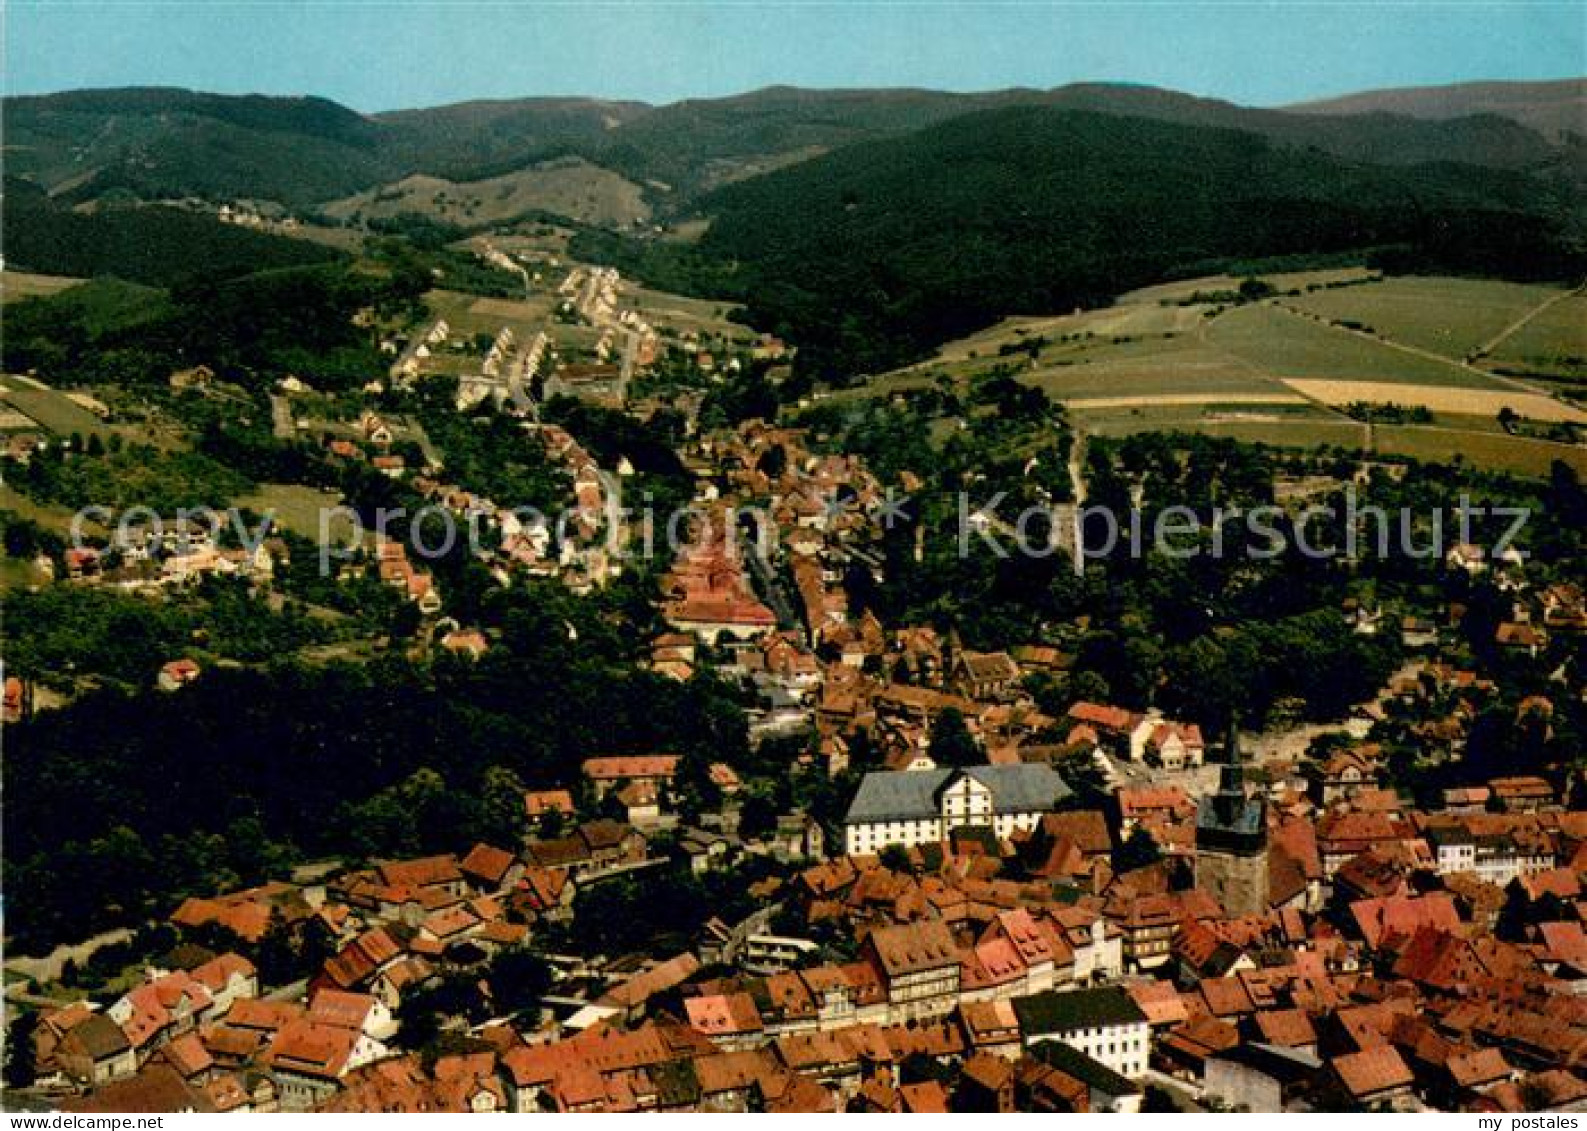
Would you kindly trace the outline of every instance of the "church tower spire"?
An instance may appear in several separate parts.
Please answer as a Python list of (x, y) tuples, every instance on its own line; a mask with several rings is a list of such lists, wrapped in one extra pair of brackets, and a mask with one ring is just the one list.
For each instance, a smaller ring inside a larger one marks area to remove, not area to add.
[(1268, 907), (1268, 848), (1266, 803), (1262, 797), (1248, 797), (1239, 748), (1237, 720), (1231, 719), (1225, 741), (1217, 791), (1200, 801), (1197, 814), (1195, 879), (1197, 887), (1210, 893), (1232, 915), (1264, 914)]

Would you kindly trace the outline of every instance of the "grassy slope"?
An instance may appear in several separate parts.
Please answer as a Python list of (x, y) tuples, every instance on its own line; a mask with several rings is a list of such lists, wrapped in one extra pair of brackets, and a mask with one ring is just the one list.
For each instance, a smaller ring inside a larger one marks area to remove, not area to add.
[(388, 218), (407, 213), (421, 213), (453, 225), (468, 226), (499, 223), (534, 212), (549, 213), (592, 224), (627, 227), (650, 216), (641, 188), (617, 174), (577, 158), (564, 158), (485, 180), (460, 183), (426, 175), (416, 175), (327, 204), (324, 213), (335, 218)]

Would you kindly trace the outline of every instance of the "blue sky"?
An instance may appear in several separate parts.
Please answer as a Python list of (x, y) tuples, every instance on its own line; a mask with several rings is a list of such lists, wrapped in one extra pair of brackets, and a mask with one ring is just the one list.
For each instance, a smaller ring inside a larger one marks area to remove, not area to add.
[(823, 87), (911, 85), (958, 90), (1054, 86), (1081, 80), (1129, 80), (1264, 106), (1378, 87), (1490, 79), (1544, 79), (1587, 75), (1587, 14), (1580, 0), (1272, 2), (896, 2), (892, 0), (672, 2), (476, 2), (469, 0), (208, 0), (204, 3), (137, 0), (11, 0), (5, 6), (5, 81), (8, 94), (123, 85), (170, 85), (222, 92), (315, 93), (369, 111), (481, 98), (568, 94), (661, 101), (734, 93), (776, 83)]

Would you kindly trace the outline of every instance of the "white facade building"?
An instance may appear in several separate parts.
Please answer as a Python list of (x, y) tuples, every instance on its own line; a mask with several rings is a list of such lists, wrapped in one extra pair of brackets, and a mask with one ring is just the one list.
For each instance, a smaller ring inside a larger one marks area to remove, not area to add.
[(889, 845), (909, 846), (942, 842), (957, 828), (984, 827), (1000, 838), (1035, 827), (1043, 813), (1049, 812), (1072, 792), (1049, 766), (1037, 764), (867, 773), (845, 817), (845, 852), (850, 855), (876, 854)]
[(1145, 1014), (1124, 989), (1115, 986), (1096, 989), (1045, 993), (1018, 999), (1014, 1003), (1027, 1047), (1055, 1040), (1078, 1050), (1128, 1079), (1139, 1079), (1147, 1070), (1150, 1051), (1149, 1024)]

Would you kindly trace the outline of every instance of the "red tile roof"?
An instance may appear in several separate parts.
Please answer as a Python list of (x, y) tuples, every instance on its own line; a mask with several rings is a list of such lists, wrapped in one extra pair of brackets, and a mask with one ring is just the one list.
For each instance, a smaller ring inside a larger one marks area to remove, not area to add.
[(470, 876), (483, 880), (492, 885), (500, 885), (516, 861), (512, 854), (504, 850), (485, 843), (479, 843), (474, 846), (461, 862), (459, 866), (460, 870)]
[(289, 1023), (278, 1032), (265, 1055), (265, 1061), (278, 1071), (288, 1071), (326, 1079), (335, 1079), (343, 1073), (359, 1038), (359, 1031), (338, 1025), (328, 1025), (303, 1018)]
[(1332, 1062), (1332, 1067), (1348, 1091), (1357, 1099), (1372, 1097), (1396, 1089), (1409, 1087), (1414, 1079), (1411, 1071), (1397, 1050), (1390, 1045), (1337, 1057)]
[(585, 760), (583, 770), (586, 777), (596, 781), (615, 781), (623, 779), (650, 778), (671, 779), (677, 771), (679, 756), (670, 754), (632, 755), (598, 757)]
[(553, 809), (571, 817), (575, 812), (575, 806), (571, 794), (568, 790), (541, 790), (525, 792), (524, 798), (527, 815), (532, 818), (538, 817)]

